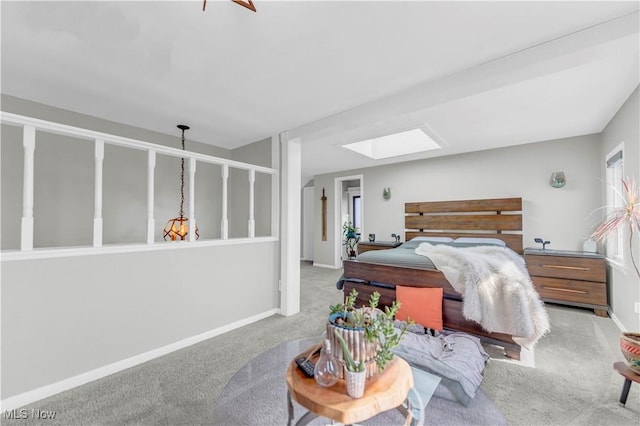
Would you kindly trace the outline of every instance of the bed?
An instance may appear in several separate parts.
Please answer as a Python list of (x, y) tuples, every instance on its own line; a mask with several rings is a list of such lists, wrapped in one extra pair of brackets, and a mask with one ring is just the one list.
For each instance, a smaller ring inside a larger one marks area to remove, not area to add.
[[(428, 258), (417, 260), (423, 264), (414, 264), (403, 255), (412, 250), (412, 240), (416, 237), (433, 237), (454, 239), (467, 238), (470, 245), (476, 244), (478, 238), (488, 238), (503, 241), (507, 247), (519, 254), (523, 254), (522, 237), (522, 198), (501, 198), (494, 199), (427, 202), (405, 203), (405, 243), (396, 249), (372, 251), (364, 253), (353, 260), (345, 260), (344, 265), (344, 274), (338, 285), (347, 296), (355, 288), (358, 293), (357, 304), (366, 304), (371, 294), (376, 290), (381, 295), (380, 304), (384, 306), (390, 305), (396, 298), (396, 286), (411, 287), (434, 287), (443, 289), (442, 321), (445, 330), (462, 332), (477, 336), (484, 342), (504, 348), (506, 356), (520, 360), (521, 347), (510, 334), (488, 332), (479, 323), (465, 319), (463, 315), (463, 302), (461, 294), (456, 291), (441, 271), (434, 268)], [(380, 258), (386, 256), (391, 259)]]

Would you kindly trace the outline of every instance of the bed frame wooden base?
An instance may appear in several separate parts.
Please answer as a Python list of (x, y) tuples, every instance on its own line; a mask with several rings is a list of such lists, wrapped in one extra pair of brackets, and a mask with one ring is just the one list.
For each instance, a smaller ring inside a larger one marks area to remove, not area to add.
[[(480, 338), (483, 342), (504, 348), (506, 357), (520, 360), (521, 346), (514, 342), (511, 335), (498, 333), (491, 333), (483, 329), (478, 323), (465, 319), (462, 314), (462, 297), (453, 290), (448, 282), (440, 272), (407, 268), (377, 264), (366, 264), (354, 260), (344, 261), (345, 277), (359, 277), (355, 279), (346, 278), (343, 289), (345, 297), (355, 288), (358, 293), (356, 306), (367, 305), (371, 294), (376, 290), (380, 295), (380, 306), (390, 306), (396, 298), (395, 285), (421, 287), (440, 287), (444, 288), (443, 309), (443, 321), (444, 329), (450, 331), (464, 332)], [(425, 278), (425, 274), (434, 277), (430, 280)], [(393, 280), (386, 277), (393, 276)], [(385, 284), (391, 282), (395, 284)]]

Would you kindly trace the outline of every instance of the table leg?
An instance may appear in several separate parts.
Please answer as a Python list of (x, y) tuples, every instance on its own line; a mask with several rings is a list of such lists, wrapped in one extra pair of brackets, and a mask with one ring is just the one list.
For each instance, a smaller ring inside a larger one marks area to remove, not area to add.
[(292, 425), (293, 417), (293, 406), (290, 392), (291, 391), (287, 390), (287, 399), (288, 417), (287, 426), (291, 426)]
[(309, 411), (303, 415), (298, 421), (295, 426), (305, 426), (318, 416), (318, 415), (310, 411)]
[(625, 379), (625, 380), (620, 398), (620, 403), (624, 406), (626, 403), (631, 384), (631, 380), (629, 379)]

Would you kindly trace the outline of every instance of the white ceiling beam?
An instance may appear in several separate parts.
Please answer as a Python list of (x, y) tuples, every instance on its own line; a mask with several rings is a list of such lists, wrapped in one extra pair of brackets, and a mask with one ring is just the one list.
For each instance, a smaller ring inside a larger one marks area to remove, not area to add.
[(621, 38), (630, 36), (639, 32), (639, 11), (628, 14), (493, 60), (439, 79), (427, 82), (390, 96), (374, 101), (299, 127), (289, 131), (291, 138), (300, 138), (306, 143), (319, 142), (331, 137), (334, 144), (356, 141), (352, 138), (379, 136), (379, 131), (384, 127), (388, 132), (403, 130), (399, 128), (390, 129), (389, 124), (395, 122), (395, 126), (419, 125), (421, 112), (434, 106), (531, 79), (579, 66), (597, 60), (604, 50), (599, 47)]

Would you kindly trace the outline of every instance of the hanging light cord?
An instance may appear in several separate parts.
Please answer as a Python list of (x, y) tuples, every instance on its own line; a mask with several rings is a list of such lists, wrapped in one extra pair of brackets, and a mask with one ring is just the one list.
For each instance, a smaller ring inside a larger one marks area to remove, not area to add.
[[(180, 218), (184, 218), (184, 208), (183, 210), (184, 202), (184, 157), (182, 157), (181, 160), (181, 195), (180, 210), (179, 215), (180, 213)], [(182, 145), (182, 149), (184, 152), (185, 148), (185, 142), (184, 133), (185, 129), (182, 129), (182, 139), (181, 137)]]

